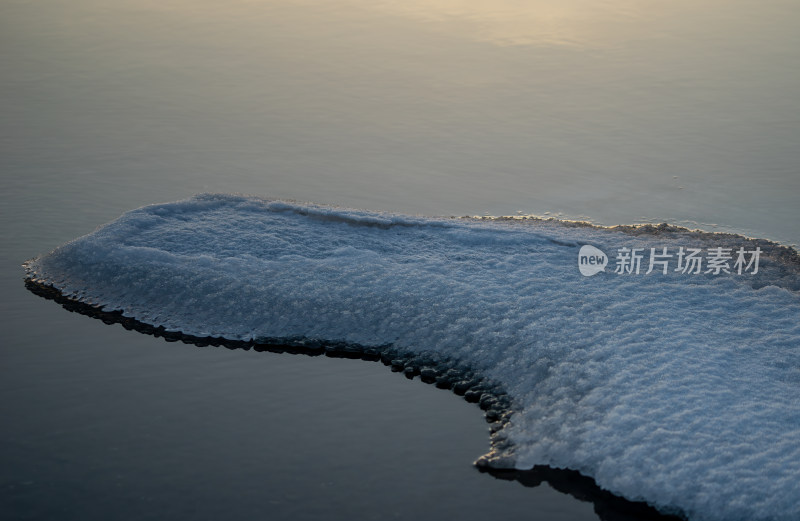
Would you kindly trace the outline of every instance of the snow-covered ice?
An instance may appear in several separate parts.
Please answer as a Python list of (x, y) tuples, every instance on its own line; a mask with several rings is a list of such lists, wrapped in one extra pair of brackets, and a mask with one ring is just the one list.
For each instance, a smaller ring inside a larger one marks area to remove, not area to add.
[[(294, 337), (395, 347), (414, 352), (429, 351), (468, 366), (502, 385), (513, 401), (511, 421), (502, 429), (511, 446), (485, 455), (484, 464), (528, 468), (536, 464), (579, 470), (616, 494), (699, 520), (800, 520), (800, 276), (794, 251), (741, 237), (670, 229), (608, 229), (542, 220), (421, 218), (232, 195), (206, 194), (182, 201), (144, 207), (26, 264), (29, 279), (53, 286), (68, 297), (172, 331), (237, 340)], [(644, 275), (649, 248), (740, 248), (762, 247), (758, 273), (696, 274), (657, 270)], [(610, 255), (607, 270), (586, 278), (578, 270), (578, 250), (587, 243)], [(641, 274), (614, 274), (614, 256), (621, 247), (644, 249), (645, 260)]]

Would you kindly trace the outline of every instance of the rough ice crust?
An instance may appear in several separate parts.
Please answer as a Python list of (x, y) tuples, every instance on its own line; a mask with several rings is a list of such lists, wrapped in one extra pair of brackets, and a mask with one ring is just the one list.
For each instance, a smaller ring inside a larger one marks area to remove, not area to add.
[[(54, 286), (66, 296), (158, 326), (196, 336), (219, 336), (235, 340), (297, 336), (432, 351), (464, 363), (502, 384), (514, 401), (512, 420), (504, 429), (512, 448), (484, 456), (485, 464), (523, 468), (539, 464), (575, 469), (595, 478), (599, 486), (632, 500), (644, 500), (664, 510), (680, 510), (693, 520), (800, 520), (800, 299), (796, 266), (765, 254), (757, 275), (612, 274), (616, 248), (699, 246), (705, 248), (738, 244), (736, 237), (697, 233), (643, 234), (538, 221), (519, 223), (454, 219), (426, 219), (228, 195), (202, 195), (188, 200), (140, 208), (27, 264), (29, 278)], [(579, 275), (576, 255), (581, 244), (593, 244), (611, 257), (610, 269), (590, 278)]]

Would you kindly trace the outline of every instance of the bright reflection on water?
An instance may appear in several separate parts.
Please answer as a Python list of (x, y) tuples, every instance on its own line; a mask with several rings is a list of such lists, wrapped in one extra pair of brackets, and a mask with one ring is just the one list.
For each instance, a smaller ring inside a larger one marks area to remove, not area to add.
[(797, 3), (783, 0), (694, 2), (453, 0), (363, 1), (117, 1), (78, 0), (35, 3), (10, 0), (1, 5), (2, 172), (12, 181), (2, 197), (18, 213), (56, 205), (62, 214), (106, 206), (91, 222), (104, 222), (133, 206), (187, 196), (200, 191), (237, 191), (383, 210), (430, 214), (513, 214), (517, 212), (583, 217), (605, 224), (659, 221), (737, 231), (797, 244), (797, 197), (800, 186), (800, 35)]
[(636, 36), (647, 22), (646, 7), (633, 0), (623, 0), (599, 2), (588, 0), (566, 0), (558, 2), (543, 0), (522, 1), (512, 0), (411, 0), (403, 2), (352, 2), (359, 4), (369, 4), (388, 13), (438, 25), (437, 30), (445, 31), (457, 38), (466, 38), (499, 45), (565, 45), (585, 47), (606, 46), (619, 43)]

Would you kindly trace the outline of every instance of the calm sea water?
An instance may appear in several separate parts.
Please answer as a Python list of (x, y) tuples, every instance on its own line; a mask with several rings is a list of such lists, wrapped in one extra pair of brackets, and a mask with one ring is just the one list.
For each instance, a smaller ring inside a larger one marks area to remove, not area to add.
[(592, 506), (543, 486), (527, 488), (478, 473), (469, 463), (488, 448), (486, 425), (478, 409), (453, 395), (391, 373), (379, 364), (175, 345), (73, 314), (24, 290), (19, 264), (141, 205), (177, 199), (205, 191), (236, 192), (427, 215), (531, 214), (590, 219), (601, 224), (667, 221), (692, 227), (737, 232), (798, 245), (800, 177), (800, 8), (793, 1), (737, 2), (590, 2), (414, 0), (403, 2), (323, 1), (6, 1), (0, 3), (0, 220), (3, 341), (0, 348), (0, 509), (19, 519), (259, 518), (302, 519), (417, 517), (595, 519)]

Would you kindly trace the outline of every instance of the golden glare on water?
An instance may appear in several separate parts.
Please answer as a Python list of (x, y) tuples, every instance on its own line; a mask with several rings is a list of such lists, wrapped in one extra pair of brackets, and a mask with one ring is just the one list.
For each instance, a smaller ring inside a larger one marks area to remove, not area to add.
[(360, 2), (356, 1), (391, 14), (415, 19), (428, 23), (440, 31), (455, 32), (475, 40), (506, 46), (529, 45), (603, 46), (617, 44), (636, 32), (638, 22), (643, 17), (641, 3), (634, 0), (561, 0), (557, 2), (550, 0), (420, 0)]
[[(564, 217), (606, 224), (649, 220), (685, 224), (722, 223), (732, 231), (798, 242), (796, 193), (800, 186), (797, 94), (800, 90), (798, 7), (796, 0), (407, 0), (64, 0), (53, 2), (9, 2), (2, 10), (6, 26), (0, 51), (4, 66), (1, 86), (14, 116), (28, 114), (24, 128), (57, 144), (75, 141), (74, 170), (84, 172), (86, 159), (107, 172), (129, 164), (127, 180), (149, 175), (157, 185), (165, 165), (185, 176), (175, 187), (176, 198), (199, 191), (241, 191), (410, 213), (446, 214), (562, 212)], [(11, 116), (9, 136), (25, 137)], [(131, 162), (131, 144), (143, 152)], [(105, 152), (119, 149), (122, 160)], [(37, 149), (24, 143), (19, 151)]]

